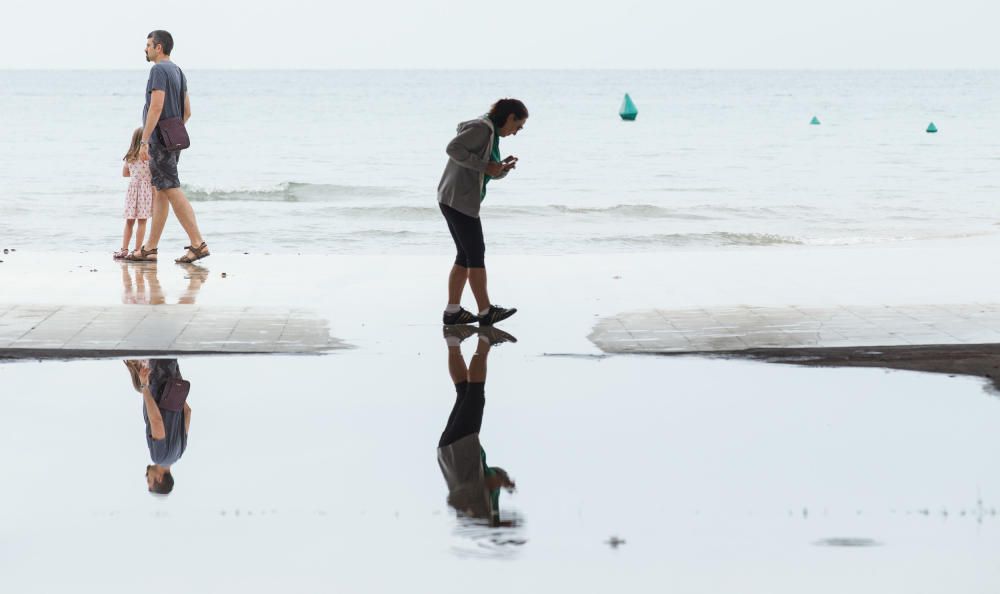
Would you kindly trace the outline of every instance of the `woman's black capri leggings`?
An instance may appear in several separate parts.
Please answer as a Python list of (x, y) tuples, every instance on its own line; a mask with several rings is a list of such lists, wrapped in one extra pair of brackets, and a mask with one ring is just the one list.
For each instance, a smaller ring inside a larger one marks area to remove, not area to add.
[(445, 428), (440, 437), (438, 447), (445, 447), (452, 444), (462, 438), (480, 432), (483, 419), (485, 403), (485, 382), (475, 383), (462, 382), (455, 384), (456, 394), (456, 399)]
[(441, 211), (448, 224), (449, 230), (457, 248), (457, 253), (455, 264), (467, 268), (485, 268), (485, 244), (481, 220), (464, 214), (444, 204), (439, 203)]

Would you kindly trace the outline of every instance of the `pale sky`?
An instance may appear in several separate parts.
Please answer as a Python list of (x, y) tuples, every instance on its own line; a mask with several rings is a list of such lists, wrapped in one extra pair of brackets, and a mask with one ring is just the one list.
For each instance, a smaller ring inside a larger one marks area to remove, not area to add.
[(167, 28), (175, 37), (174, 59), (186, 68), (488, 68), (507, 69), (532, 68), (1000, 68), (1000, 47), (996, 33), (1000, 3), (984, 0), (844, 0), (820, 2), (805, 0), (694, 0), (683, 2), (644, 0), (492, 0), (488, 2), (441, 0), (353, 0), (337, 2), (294, 0), (231, 2), (176, 0), (145, 2), (113, 0), (5, 0), (0, 29), (0, 69), (46, 68), (113, 69), (147, 68), (141, 52), (150, 29)]

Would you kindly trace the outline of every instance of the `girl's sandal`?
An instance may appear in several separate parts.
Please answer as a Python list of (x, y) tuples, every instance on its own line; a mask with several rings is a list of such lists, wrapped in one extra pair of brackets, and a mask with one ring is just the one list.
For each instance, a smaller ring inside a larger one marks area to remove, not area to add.
[(202, 242), (200, 246), (196, 247), (192, 246), (185, 246), (194, 256), (188, 256), (186, 252), (184, 256), (175, 260), (175, 263), (182, 264), (189, 264), (209, 256), (210, 253), (205, 242)]
[(113, 260), (123, 260), (127, 259), (130, 253), (127, 249), (122, 249), (113, 253)]
[(154, 248), (150, 250), (146, 250), (144, 245), (138, 250), (139, 254), (138, 256), (134, 251), (124, 258), (129, 261), (138, 262), (156, 262), (158, 258), (151, 258), (148, 256), (155, 256), (158, 252), (158, 248)]

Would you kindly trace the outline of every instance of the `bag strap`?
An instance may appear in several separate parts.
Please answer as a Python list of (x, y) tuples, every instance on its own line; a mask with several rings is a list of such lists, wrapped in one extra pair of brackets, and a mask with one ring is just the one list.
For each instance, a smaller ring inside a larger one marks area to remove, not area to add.
[[(180, 87), (179, 92), (180, 100), (180, 113), (179, 117), (183, 120), (185, 105), (186, 83), (186, 77), (183, 72), (179, 65), (170, 61), (177, 67), (180, 74)], [(171, 83), (168, 77), (168, 85), (172, 84)]]

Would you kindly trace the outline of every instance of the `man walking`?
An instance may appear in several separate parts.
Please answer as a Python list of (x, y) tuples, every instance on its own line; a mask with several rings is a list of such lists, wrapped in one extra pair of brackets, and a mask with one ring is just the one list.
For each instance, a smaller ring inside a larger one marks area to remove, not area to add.
[(200, 233), (192, 206), (181, 189), (177, 166), (180, 152), (166, 150), (157, 127), (160, 120), (181, 117), (186, 124), (191, 114), (186, 77), (179, 67), (170, 60), (170, 54), (173, 48), (173, 39), (168, 31), (156, 30), (148, 34), (145, 51), (147, 61), (153, 63), (147, 84), (143, 120), (144, 124), (140, 154), (140, 158), (149, 161), (152, 183), (155, 189), (151, 229), (148, 243), (132, 253), (128, 259), (140, 261), (156, 261), (159, 242), (171, 207), (190, 240), (190, 244), (183, 256), (174, 261), (178, 263), (189, 263), (211, 255)]

